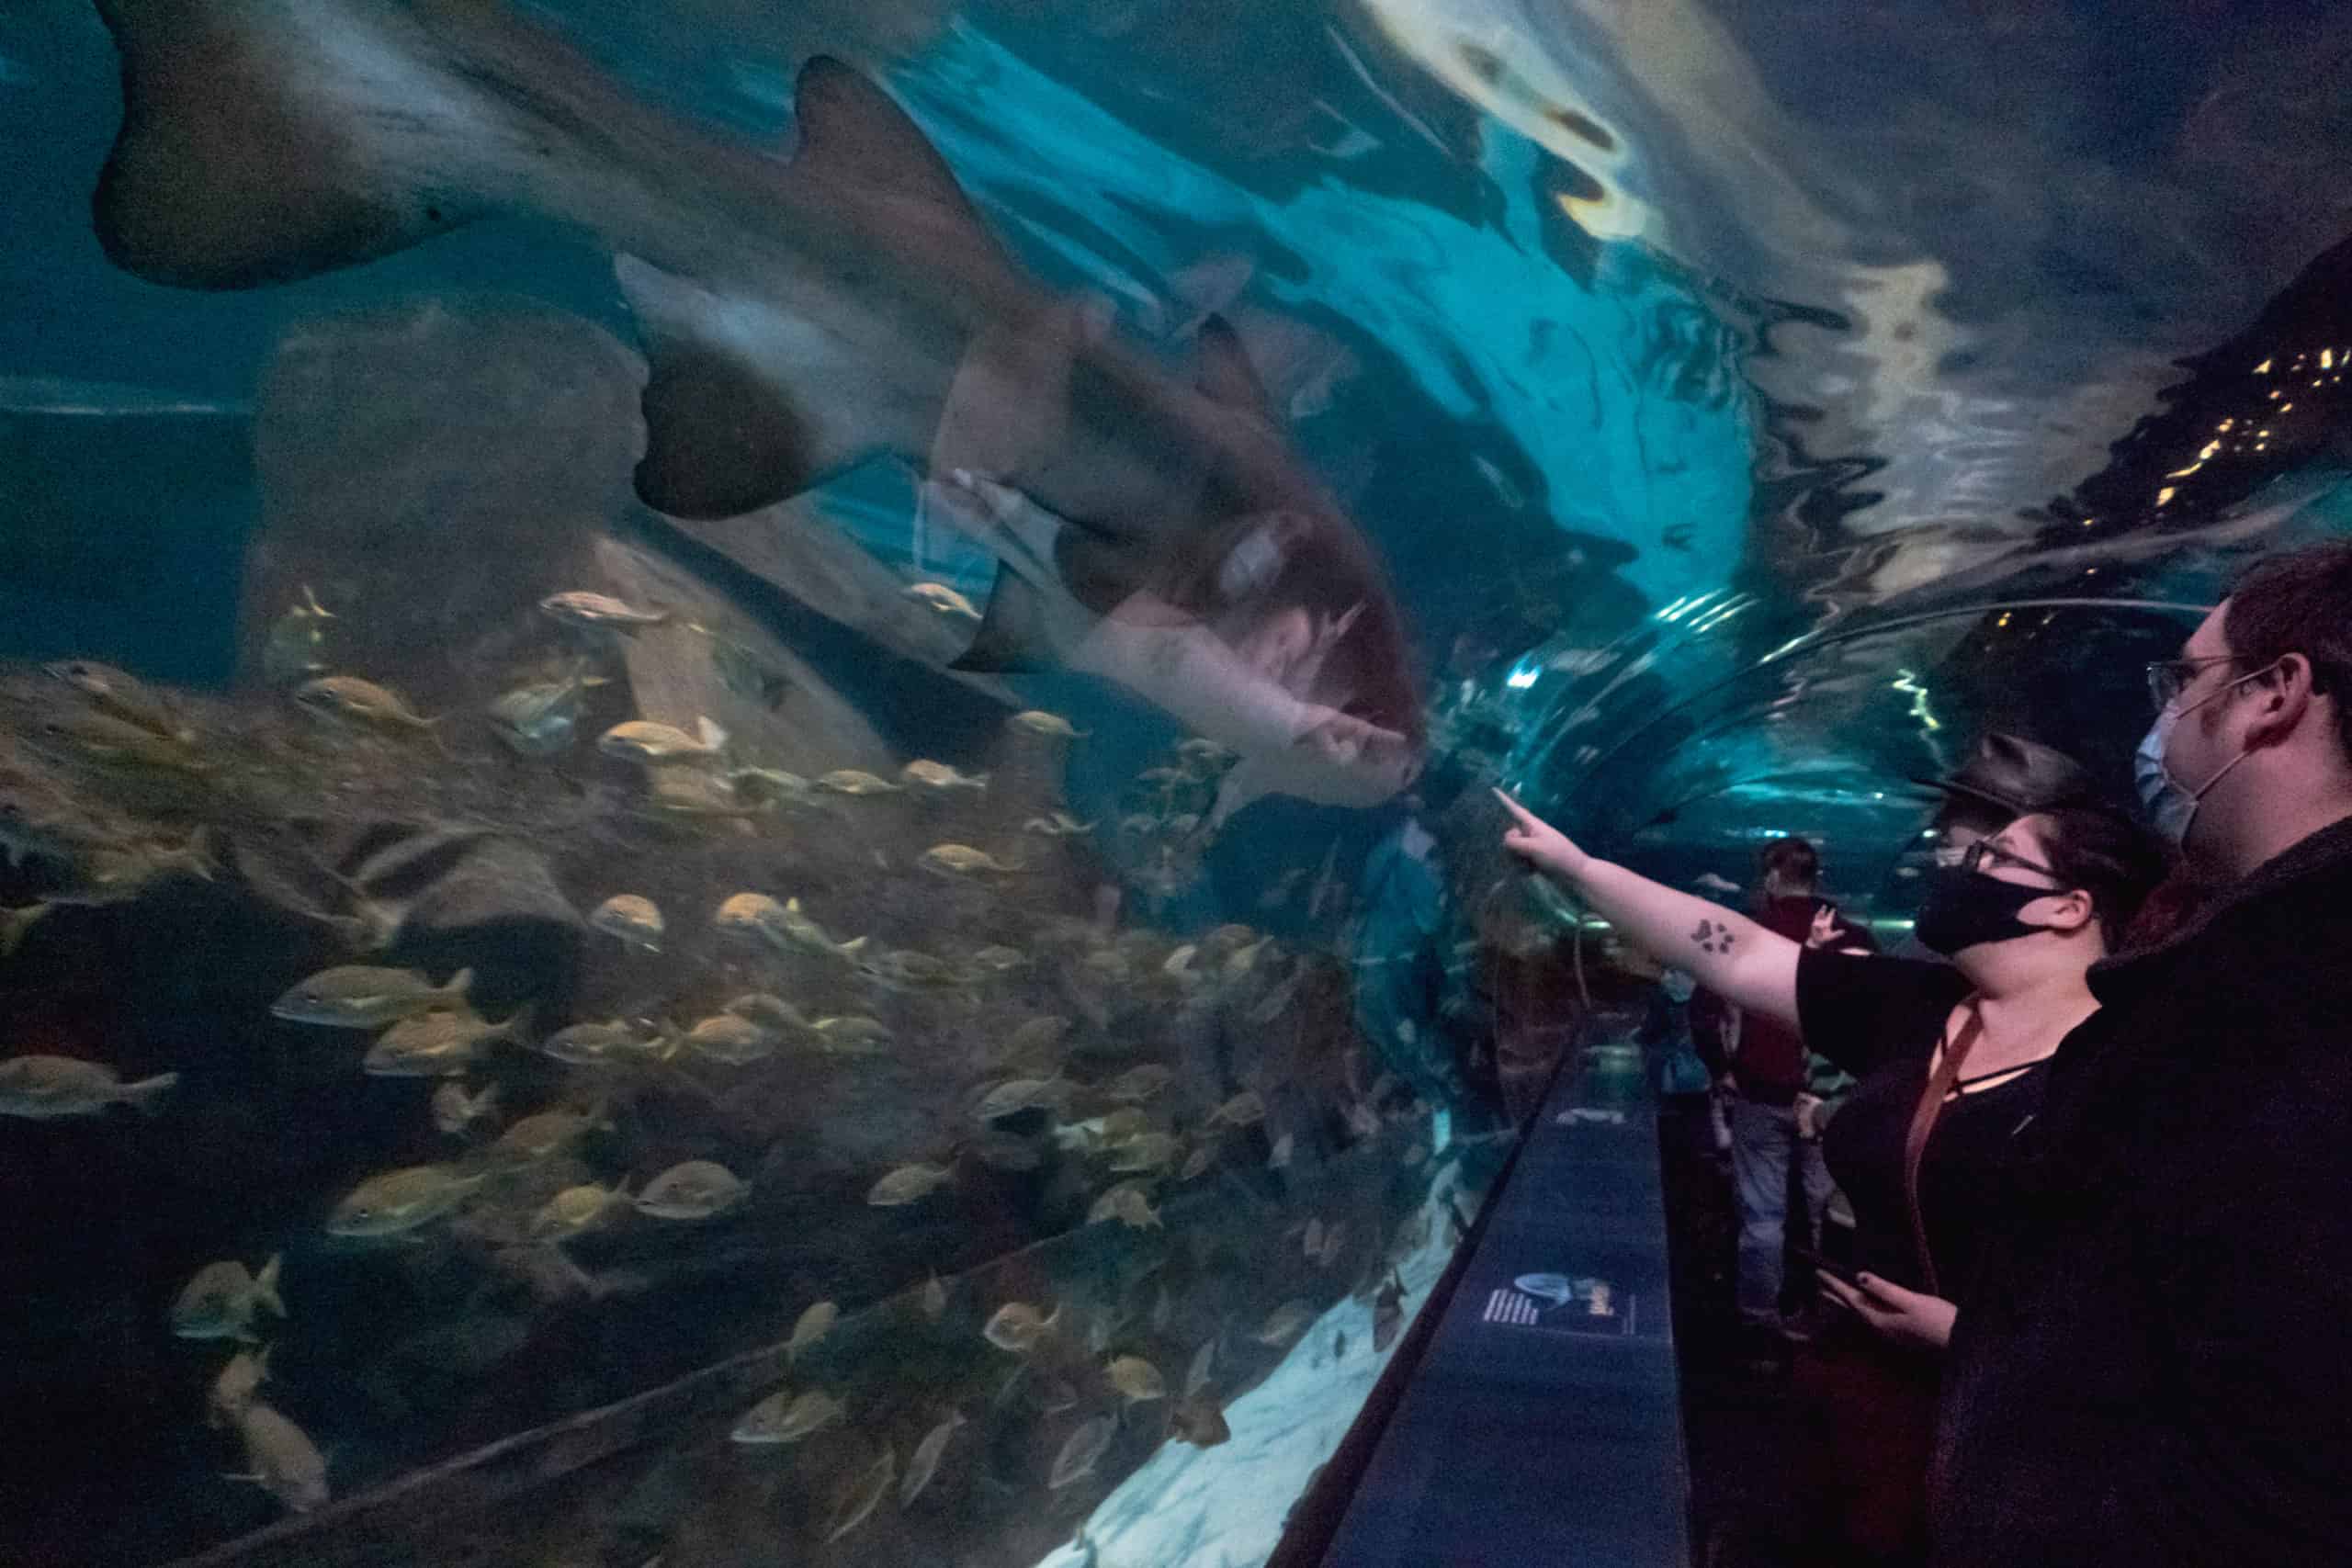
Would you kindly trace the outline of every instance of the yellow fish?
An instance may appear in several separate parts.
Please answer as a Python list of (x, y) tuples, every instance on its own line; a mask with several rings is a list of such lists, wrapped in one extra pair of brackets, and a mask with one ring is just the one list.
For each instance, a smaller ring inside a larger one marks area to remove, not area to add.
[(256, 1483), (271, 1492), (290, 1513), (307, 1513), (329, 1501), (325, 1460), (309, 1438), (290, 1420), (266, 1404), (253, 1403), (238, 1417), (239, 1431), (243, 1441), (248, 1472), (236, 1478)]
[(586, 1233), (605, 1224), (616, 1210), (630, 1202), (627, 1179), (612, 1190), (594, 1184), (573, 1185), (556, 1193), (534, 1214), (527, 1230), (532, 1239), (544, 1242), (562, 1241)]
[(489, 1178), (487, 1172), (465, 1175), (444, 1164), (398, 1168), (369, 1179), (339, 1201), (326, 1224), (327, 1234), (346, 1238), (379, 1237), (409, 1232), (451, 1212)]
[(878, 1207), (904, 1206), (919, 1201), (953, 1179), (953, 1172), (946, 1168), (924, 1163), (915, 1163), (898, 1168), (877, 1180), (867, 1195), (868, 1204)]
[(660, 953), (660, 942), (664, 932), (664, 921), (660, 908), (650, 899), (632, 894), (617, 894), (606, 899), (589, 915), (590, 927), (618, 938), (628, 946), (649, 953)]
[(909, 585), (903, 592), (905, 597), (920, 602), (944, 616), (978, 623), (983, 619), (982, 614), (967, 596), (943, 584), (930, 581), (922, 581)]
[(925, 850), (916, 863), (924, 869), (942, 875), (967, 875), (981, 872), (1010, 874), (1023, 869), (1019, 863), (1001, 862), (983, 852), (963, 844), (943, 843)]
[(1093, 822), (1081, 822), (1066, 811), (1056, 811), (1049, 816), (1030, 818), (1023, 822), (1023, 830), (1050, 838), (1074, 837), (1091, 831), (1097, 824)]
[(101, 709), (164, 739), (186, 745), (195, 742), (196, 733), (183, 725), (177, 716), (163, 699), (126, 671), (95, 660), (74, 660), (45, 664), (44, 671), (79, 690)]
[(698, 1021), (685, 1035), (684, 1048), (701, 1057), (725, 1066), (741, 1066), (752, 1065), (774, 1055), (777, 1043), (774, 1034), (763, 1026), (745, 1017), (729, 1012), (721, 1012)]
[(607, 594), (586, 591), (573, 591), (552, 594), (539, 602), (542, 612), (566, 625), (585, 627), (609, 627), (629, 629), (663, 624), (671, 617), (668, 610), (640, 610)]
[(1123, 1356), (1113, 1359), (1105, 1366), (1105, 1374), (1114, 1388), (1131, 1403), (1141, 1403), (1165, 1398), (1167, 1392), (1165, 1382), (1158, 1369), (1148, 1360), (1136, 1356)]
[(792, 1444), (844, 1417), (847, 1413), (840, 1402), (822, 1391), (810, 1391), (794, 1397), (788, 1390), (779, 1390), (748, 1410), (730, 1431), (731, 1440), (743, 1445)]
[(420, 716), (399, 694), (379, 684), (356, 677), (328, 676), (309, 681), (294, 690), (293, 699), (298, 705), (315, 716), (347, 720), (380, 728), (398, 728), (430, 734), (439, 721)]
[(909, 762), (900, 770), (900, 778), (909, 785), (942, 795), (959, 789), (968, 790), (976, 794), (984, 794), (988, 788), (989, 777), (988, 773), (966, 774), (952, 766), (925, 759)]
[(1143, 1189), (1134, 1182), (1123, 1182), (1105, 1191), (1090, 1209), (1086, 1223), (1091, 1225), (1115, 1218), (1133, 1229), (1150, 1229), (1164, 1228), (1158, 1212), (1152, 1208)]
[(853, 769), (838, 769), (821, 775), (815, 780), (816, 786), (835, 793), (855, 797), (899, 792), (900, 787), (870, 773)]
[(525, 1009), (500, 1024), (491, 1024), (463, 1005), (411, 1015), (397, 1021), (375, 1043), (363, 1058), (362, 1070), (372, 1076), (412, 1077), (446, 1077), (462, 1074), (471, 1066), (485, 1044), (501, 1040), (520, 1043), (530, 1010)]
[(1026, 1353), (1054, 1331), (1061, 1314), (1061, 1308), (1057, 1305), (1051, 1316), (1042, 1315), (1035, 1307), (1020, 1301), (1004, 1303), (989, 1320), (982, 1329), (983, 1337), (990, 1344), (1013, 1353)]
[(696, 733), (691, 736), (674, 727), (648, 720), (633, 720), (616, 726), (598, 738), (598, 750), (607, 755), (647, 765), (674, 762), (712, 762), (723, 756), (728, 739), (726, 731), (704, 715), (696, 719)]
[(840, 1015), (819, 1019), (809, 1027), (823, 1050), (836, 1054), (852, 1055), (876, 1051), (892, 1043), (894, 1036), (887, 1025), (873, 1018), (862, 1015)]
[(1076, 729), (1068, 720), (1057, 715), (1040, 710), (1026, 710), (1012, 716), (1007, 722), (1009, 727), (1037, 736), (1065, 739), (1083, 739), (1090, 733)]

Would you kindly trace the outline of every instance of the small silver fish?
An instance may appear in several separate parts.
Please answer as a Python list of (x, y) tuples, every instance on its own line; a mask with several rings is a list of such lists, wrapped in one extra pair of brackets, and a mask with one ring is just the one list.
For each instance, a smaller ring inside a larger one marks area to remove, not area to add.
[(845, 1407), (835, 1398), (823, 1391), (809, 1391), (794, 1396), (789, 1390), (779, 1390), (745, 1412), (729, 1433), (732, 1441), (748, 1445), (775, 1445), (795, 1443), (846, 1416)]
[(539, 1042), (536, 1049), (547, 1056), (574, 1066), (605, 1067), (667, 1060), (679, 1044), (674, 1036), (647, 1030), (633, 1022), (613, 1021), (582, 1022), (559, 1031)]
[(619, 939), (629, 947), (648, 953), (659, 953), (665, 924), (660, 908), (650, 899), (632, 894), (616, 894), (605, 899), (589, 915), (590, 927)]
[(583, 1112), (560, 1107), (526, 1116), (512, 1123), (501, 1135), (490, 1151), (494, 1157), (529, 1161), (550, 1157), (563, 1152), (595, 1130), (611, 1130), (612, 1122), (602, 1106)]
[(237, 1418), (249, 1472), (238, 1478), (265, 1486), (290, 1513), (307, 1513), (326, 1504), (329, 1499), (325, 1460), (311, 1440), (290, 1420), (269, 1406), (256, 1402), (247, 1406)]
[(301, 586), (300, 599), (273, 622), (266, 636), (263, 652), (263, 672), (268, 683), (281, 686), (324, 671), (325, 630), (321, 623), (337, 618), (322, 605), (307, 585)]
[(128, 1104), (148, 1115), (158, 1114), (162, 1100), (178, 1081), (177, 1073), (166, 1073), (126, 1085), (111, 1066), (81, 1059), (30, 1053), (0, 1060), (0, 1114), (40, 1120), (99, 1113), (113, 1103)]
[(967, 774), (949, 765), (924, 759), (908, 762), (900, 771), (900, 779), (910, 787), (943, 795), (960, 789), (978, 795), (986, 794), (989, 783), (988, 773)]
[(960, 1412), (951, 1412), (949, 1416), (933, 1427), (916, 1446), (899, 1491), (901, 1507), (909, 1504), (926, 1488), (933, 1477), (948, 1443), (957, 1429), (967, 1423)]
[(1114, 1432), (1114, 1424), (1111, 1416), (1093, 1416), (1080, 1426), (1066, 1441), (1053, 1463), (1047, 1483), (1049, 1490), (1059, 1490), (1091, 1473), (1109, 1446)]
[(975, 1111), (977, 1119), (983, 1122), (1001, 1120), (1037, 1107), (1057, 1108), (1065, 1103), (1075, 1086), (1058, 1077), (1010, 1080), (993, 1089), (982, 1098)]
[(1086, 1223), (1092, 1224), (1116, 1219), (1134, 1230), (1164, 1228), (1159, 1213), (1151, 1207), (1145, 1190), (1135, 1182), (1121, 1182), (1104, 1192), (1090, 1209)]
[(578, 672), (560, 680), (535, 682), (508, 691), (488, 705), (485, 711), (500, 739), (521, 755), (550, 756), (568, 749), (573, 739), (581, 709), (581, 695), (586, 688), (604, 683), (603, 679)]
[(1040, 1314), (1035, 1307), (1022, 1302), (1010, 1302), (1000, 1307), (982, 1327), (983, 1339), (1000, 1348), (1018, 1354), (1027, 1353), (1054, 1331), (1061, 1316), (1061, 1309), (1058, 1305), (1050, 1316)]
[(839, 1055), (855, 1055), (876, 1051), (892, 1043), (894, 1036), (887, 1025), (875, 1019), (862, 1015), (831, 1016), (815, 1021), (809, 1028), (823, 1051)]
[(756, 649), (723, 636), (713, 636), (711, 646), (712, 666), (723, 687), (747, 701), (771, 710), (779, 705), (793, 684), (788, 672), (771, 662)]
[(868, 1204), (877, 1207), (903, 1206), (918, 1202), (953, 1179), (953, 1172), (946, 1168), (923, 1162), (899, 1167), (877, 1180), (867, 1195)]
[(571, 591), (552, 594), (539, 602), (541, 611), (560, 623), (580, 627), (633, 629), (664, 624), (671, 618), (669, 610), (641, 610), (616, 598), (591, 591)]
[(447, 1136), (464, 1136), (475, 1122), (487, 1120), (494, 1114), (500, 1095), (497, 1085), (490, 1085), (470, 1097), (459, 1082), (450, 1081), (442, 1084), (435, 1090), (431, 1101), (431, 1112), (436, 1129)]
[(1184, 1397), (1188, 1399), (1198, 1396), (1207, 1386), (1211, 1376), (1220, 1339), (1213, 1337), (1197, 1349), (1188, 1366), (1183, 1391)]
[(878, 1459), (846, 1490), (827, 1526), (824, 1540), (829, 1542), (841, 1539), (864, 1521), (889, 1491), (896, 1477), (894, 1453), (887, 1445)]
[(1049, 838), (1063, 838), (1075, 837), (1092, 831), (1097, 823), (1080, 821), (1067, 812), (1057, 811), (1046, 817), (1033, 817), (1024, 821), (1023, 830)]
[(738, 1014), (722, 1012), (698, 1021), (684, 1036), (684, 1049), (705, 1059), (732, 1067), (749, 1066), (774, 1055), (778, 1043), (774, 1033), (765, 1027)]
[(230, 1259), (208, 1264), (190, 1279), (171, 1309), (172, 1332), (183, 1338), (233, 1338), (253, 1343), (252, 1322), (256, 1311), (265, 1308), (282, 1320), (288, 1315), (278, 1290), (281, 1257), (274, 1254), (256, 1273), (249, 1273), (243, 1263)]
[(208, 1396), (208, 1424), (216, 1427), (239, 1421), (254, 1402), (259, 1385), (267, 1379), (271, 1346), (239, 1350), (216, 1376)]
[(1083, 739), (1089, 732), (1079, 731), (1066, 719), (1057, 715), (1040, 710), (1027, 710), (1014, 715), (1007, 721), (1008, 727), (1032, 735), (1060, 739)]
[(840, 1316), (837, 1305), (830, 1300), (821, 1300), (806, 1308), (797, 1320), (786, 1348), (789, 1359), (796, 1359), (799, 1354), (823, 1338), (834, 1325)]
[(638, 1211), (654, 1218), (676, 1221), (697, 1221), (712, 1217), (744, 1200), (751, 1188), (722, 1166), (705, 1160), (689, 1160), (673, 1167), (650, 1181), (634, 1201)]
[(941, 583), (922, 581), (910, 585), (902, 591), (905, 597), (920, 602), (946, 617), (978, 624), (983, 618), (981, 612), (963, 594)]
[(1311, 1303), (1295, 1298), (1284, 1303), (1273, 1310), (1251, 1337), (1257, 1343), (1274, 1348), (1285, 1347), (1314, 1321), (1316, 1311)]
[(814, 781), (816, 787), (834, 793), (854, 797), (868, 796), (899, 792), (901, 787), (867, 772), (852, 769), (838, 769), (820, 775)]
[(809, 1021), (799, 1010), (785, 999), (765, 992), (754, 992), (738, 996), (725, 1004), (722, 1010), (776, 1032), (803, 1032), (809, 1028)]
[(404, 1077), (451, 1077), (470, 1069), (487, 1044), (499, 1040), (520, 1043), (531, 1013), (526, 1008), (499, 1024), (489, 1023), (463, 1005), (410, 1015), (395, 1021), (368, 1050), (362, 1062), (363, 1071), (372, 1076)]
[(1103, 1092), (1114, 1102), (1137, 1103), (1153, 1098), (1173, 1082), (1174, 1075), (1170, 1069), (1159, 1065), (1145, 1065), (1129, 1070), (1104, 1086)]

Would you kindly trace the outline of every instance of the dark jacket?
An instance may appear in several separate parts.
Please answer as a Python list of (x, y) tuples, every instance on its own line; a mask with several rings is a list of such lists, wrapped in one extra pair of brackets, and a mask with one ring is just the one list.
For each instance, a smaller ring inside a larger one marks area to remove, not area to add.
[(2313, 835), (2254, 873), (2163, 946), (2095, 967), (2090, 982), (2102, 1005), (2055, 1057), (2042, 1113), (2018, 1134), (2029, 1201), (1960, 1306), (1930, 1483), (1934, 1562), (1944, 1568), (2212, 1564), (2239, 1568), (2352, 1561), (2352, 820)]

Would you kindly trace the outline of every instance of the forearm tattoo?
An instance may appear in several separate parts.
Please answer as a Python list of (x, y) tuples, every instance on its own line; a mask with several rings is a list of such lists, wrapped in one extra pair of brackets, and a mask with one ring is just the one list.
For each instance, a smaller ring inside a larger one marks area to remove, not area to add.
[(1704, 952), (1712, 953), (1731, 952), (1735, 940), (1735, 932), (1726, 925), (1720, 926), (1711, 919), (1702, 919), (1690, 939)]

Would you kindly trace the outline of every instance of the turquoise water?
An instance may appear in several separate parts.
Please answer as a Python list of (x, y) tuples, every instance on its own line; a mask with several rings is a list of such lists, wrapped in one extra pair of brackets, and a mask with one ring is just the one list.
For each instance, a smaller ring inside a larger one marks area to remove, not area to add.
[[(1260, 1562), (1447, 1257), (1579, 1002), (1563, 919), (1503, 864), (1483, 785), (1499, 781), (1660, 875), (1745, 882), (1762, 837), (1813, 834), (1847, 903), (1899, 919), (1928, 777), (1992, 723), (2067, 742), (2115, 781), (2139, 726), (2138, 679), (2245, 558), (2344, 525), (2340, 216), (2307, 195), (2352, 130), (2301, 65), (2352, 26), (2324, 6), (2252, 6), (2222, 41), (2186, 6), (2111, 26), (2099, 8), (1523, 3), (820, 5), (40, 0), (0, 16), (0, 1147), (10, 1392), (54, 1432), (0, 1469), (10, 1561), (626, 1564), (1084, 1561), (1104, 1539), (1170, 1563)], [(1204, 1507), (1245, 1473), (1249, 1508)]]

